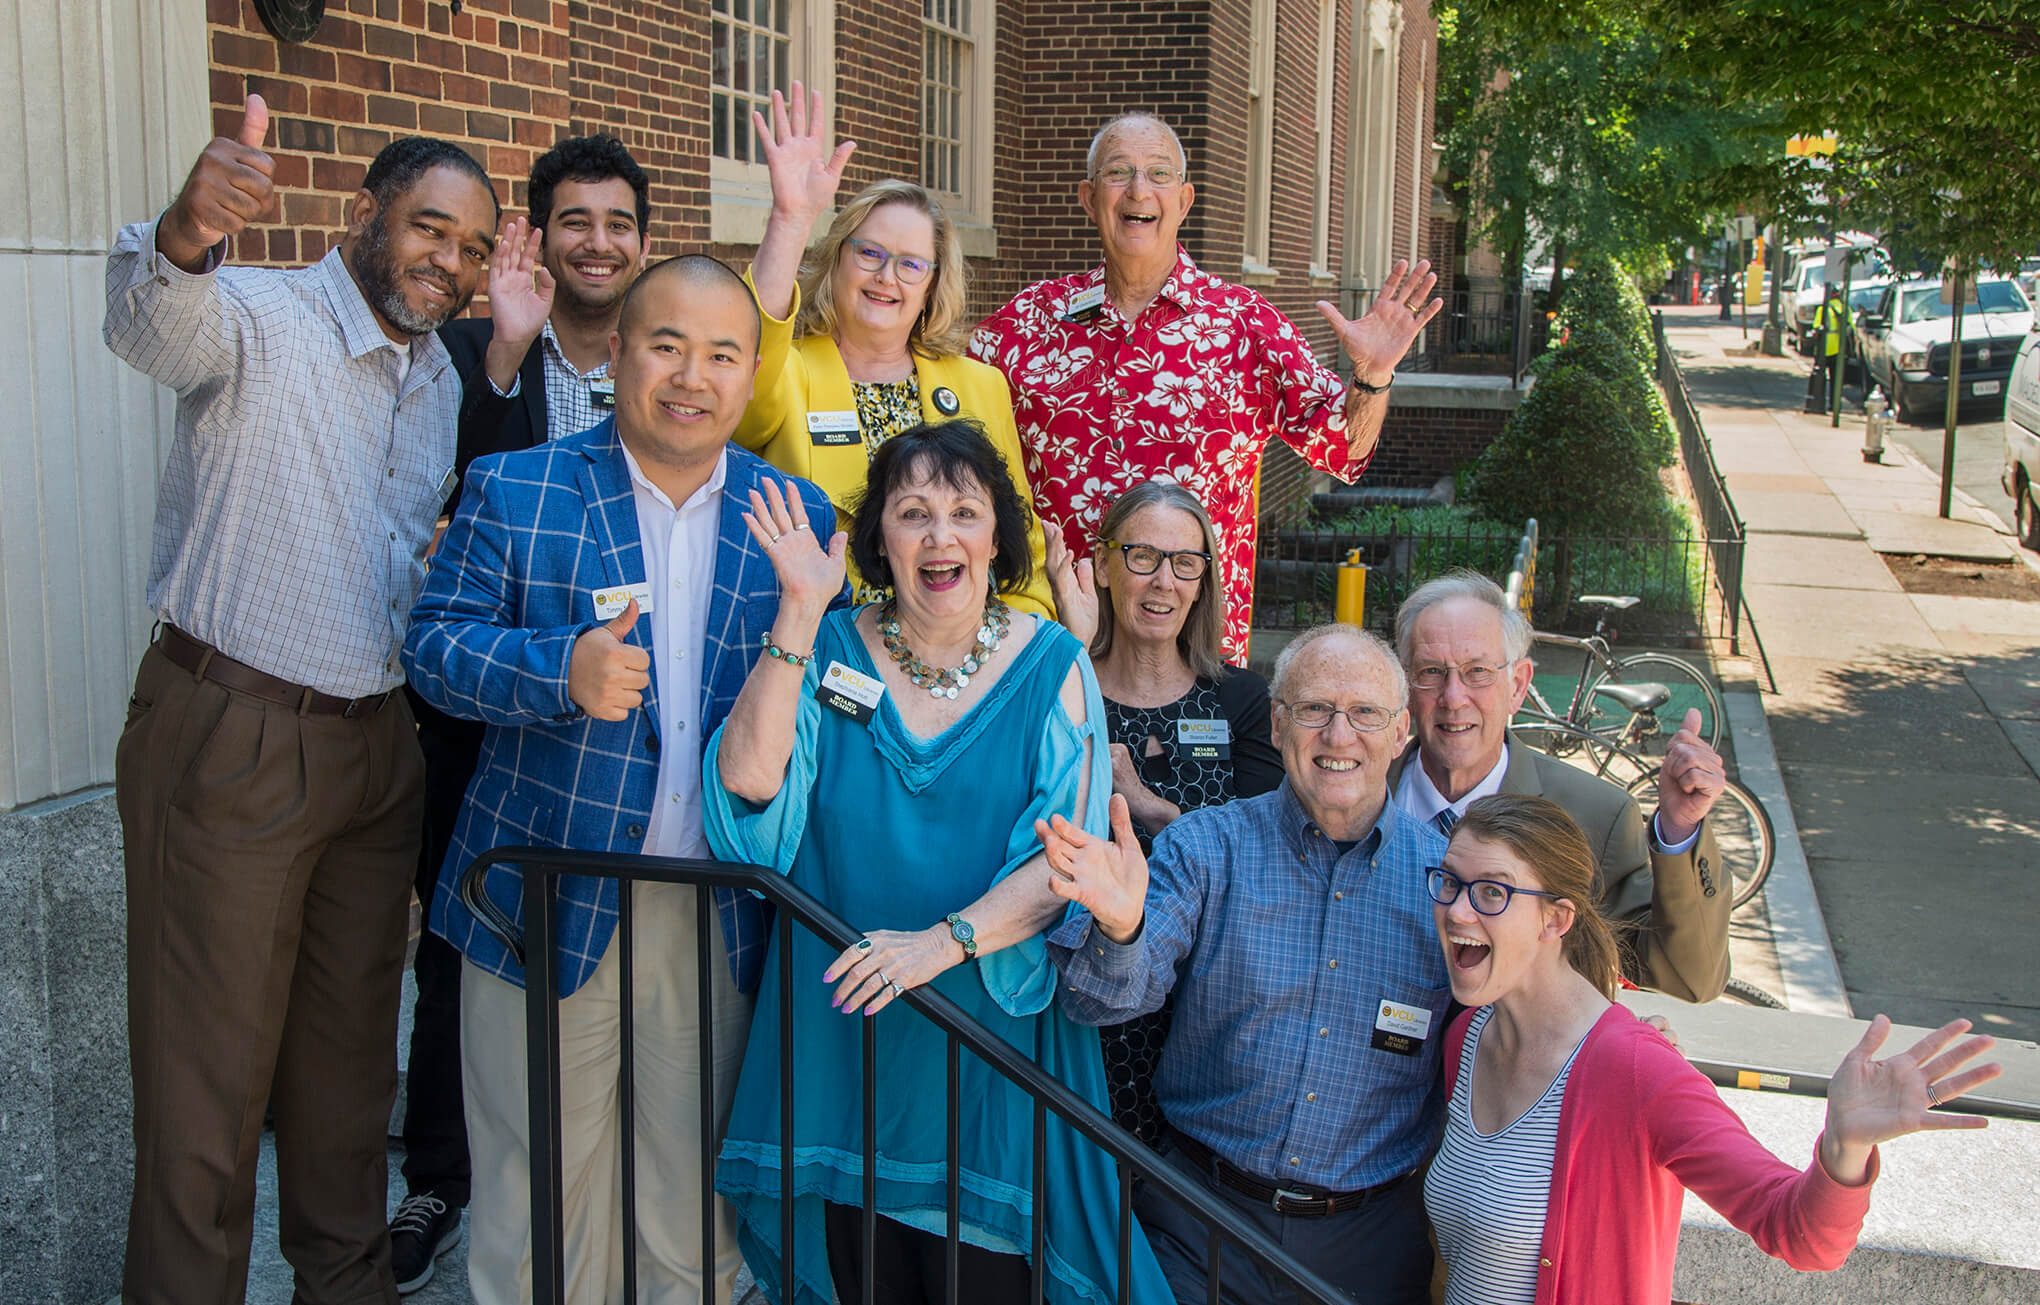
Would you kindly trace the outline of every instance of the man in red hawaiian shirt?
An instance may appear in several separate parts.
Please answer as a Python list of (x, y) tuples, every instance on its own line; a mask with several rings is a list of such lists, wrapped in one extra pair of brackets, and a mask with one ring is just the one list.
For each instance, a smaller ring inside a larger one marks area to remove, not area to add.
[(1177, 231), (1194, 198), (1182, 145), (1166, 122), (1134, 113), (1107, 122), (1092, 142), (1077, 198), (1100, 231), (1104, 262), (1087, 272), (1034, 284), (979, 326), (971, 352), (1007, 375), (1039, 512), (1077, 560), (1089, 558), (1103, 510), (1128, 488), (1154, 477), (1169, 476), (1201, 496), (1218, 532), (1222, 556), (1216, 559), (1227, 609), (1226, 656), (1244, 665), (1251, 617), (1256, 529), (1255, 479), (1264, 444), (1277, 434), (1315, 466), (1350, 483), (1365, 470), (1379, 435), (1394, 367), (1442, 304), (1426, 298), (1437, 281), (1427, 263), (1396, 262), (1367, 316), (1350, 322), (1329, 302), (1318, 303), (1354, 366), (1355, 384), (1343, 387), (1289, 320), (1259, 294), (1203, 272), (1177, 244)]

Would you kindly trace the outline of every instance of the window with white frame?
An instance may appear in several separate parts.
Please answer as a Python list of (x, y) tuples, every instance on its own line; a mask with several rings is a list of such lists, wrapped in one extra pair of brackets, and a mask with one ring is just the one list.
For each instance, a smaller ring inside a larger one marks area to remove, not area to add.
[(1314, 114), (1316, 181), (1313, 209), (1311, 271), (1314, 278), (1330, 277), (1330, 234), (1334, 81), (1336, 45), (1337, 0), (1321, 0)]
[(1247, 161), (1243, 271), (1250, 273), (1270, 271), (1270, 238), (1272, 207), (1272, 154), (1274, 51), (1274, 0), (1252, 0), (1250, 19), (1247, 101)]
[(989, 224), (991, 217), (991, 173), (992, 145), (990, 97), (995, 6), (992, 0), (922, 0), (923, 56), (921, 82), (921, 181), (924, 186), (948, 199), (953, 212), (963, 221)]
[(795, 78), (824, 97), (825, 113), (833, 113), (834, 0), (710, 0), (709, 138), (712, 238), (718, 242), (753, 243), (762, 235), (769, 199), (769, 179), (751, 115), (755, 109), (769, 120), (771, 92), (790, 93)]

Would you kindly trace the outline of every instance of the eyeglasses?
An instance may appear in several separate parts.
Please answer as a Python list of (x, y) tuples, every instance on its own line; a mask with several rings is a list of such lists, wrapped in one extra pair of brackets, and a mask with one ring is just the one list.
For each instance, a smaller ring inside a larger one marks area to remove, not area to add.
[(1126, 570), (1135, 575), (1149, 575), (1155, 573), (1165, 559), (1169, 564), (1172, 572), (1179, 580), (1192, 581), (1200, 579), (1206, 574), (1211, 560), (1210, 552), (1202, 550), (1164, 550), (1142, 544), (1125, 544), (1107, 540), (1104, 547), (1120, 550)]
[(1144, 176), (1153, 188), (1160, 190), (1171, 189), (1184, 181), (1184, 173), (1176, 167), (1165, 165), (1155, 165), (1144, 168), (1137, 168), (1130, 165), (1120, 164), (1100, 169), (1096, 179), (1111, 187), (1118, 188), (1130, 187), (1136, 176)]
[(1439, 905), (1448, 905), (1457, 900), (1463, 890), (1470, 890), (1469, 901), (1478, 914), (1491, 917), (1500, 915), (1507, 909), (1514, 895), (1523, 894), (1557, 900), (1563, 900), (1559, 895), (1544, 891), (1519, 887), (1505, 882), (1487, 879), (1464, 881), (1441, 867), (1429, 867), (1426, 872), (1428, 893)]
[(1333, 704), (1319, 701), (1293, 702), (1279, 703), (1297, 724), (1307, 729), (1321, 729), (1329, 725), (1333, 717), (1343, 715), (1352, 728), (1362, 733), (1374, 733), (1387, 729), (1394, 720), (1395, 712), (1374, 705), (1358, 705), (1343, 709), (1336, 708)]
[(1472, 691), (1491, 687), (1508, 670), (1508, 664), (1492, 665), (1470, 664), (1456, 667), (1429, 665), (1419, 667), (1410, 676), (1411, 687), (1419, 691), (1429, 693), (1442, 690), (1456, 672), (1464, 686)]
[(895, 254), (872, 242), (853, 239), (846, 242), (856, 264), (867, 272), (878, 273), (890, 263), (898, 280), (906, 284), (917, 284), (925, 280), (936, 266), (936, 262), (913, 256)]

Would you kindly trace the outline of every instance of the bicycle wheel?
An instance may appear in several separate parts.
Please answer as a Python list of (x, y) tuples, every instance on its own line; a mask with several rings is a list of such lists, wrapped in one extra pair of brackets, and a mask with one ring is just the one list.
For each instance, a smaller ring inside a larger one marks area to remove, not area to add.
[[(1679, 730), (1687, 710), (1696, 708), (1702, 713), (1700, 736), (1709, 746), (1718, 748), (1723, 719), (1719, 697), (1709, 679), (1690, 663), (1671, 654), (1645, 652), (1618, 660), (1613, 673), (1598, 669), (1588, 683), (1584, 697), (1590, 731), (1619, 738), (1627, 748), (1660, 763), (1671, 738)], [(1640, 713), (1598, 691), (1609, 684), (1635, 685), (1647, 683), (1662, 684), (1669, 692), (1668, 699), (1650, 711)]]
[[(1731, 779), (1706, 820), (1713, 833), (1721, 863), (1728, 871), (1732, 887), (1731, 910), (1741, 909), (1761, 892), (1774, 864), (1776, 846), (1774, 826), (1763, 804), (1746, 788)], [(1655, 810), (1660, 798), (1655, 774), (1631, 782), (1629, 790), (1647, 816)]]

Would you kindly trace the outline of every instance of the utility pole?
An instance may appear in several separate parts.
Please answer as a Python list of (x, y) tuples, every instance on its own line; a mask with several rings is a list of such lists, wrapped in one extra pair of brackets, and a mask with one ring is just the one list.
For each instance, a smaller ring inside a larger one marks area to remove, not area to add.
[[(1960, 383), (1962, 327), (1966, 309), (1965, 269), (1957, 267), (1954, 271), (1952, 309), (1955, 314), (1950, 350), (1947, 392), (1944, 417), (1944, 443), (1942, 461), (1939, 515), (1943, 520), (1950, 517), (1956, 449), (1956, 433)], [(1943, 295), (1947, 293), (1947, 280), (1944, 276)]]

